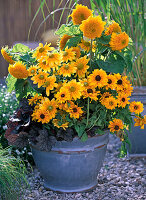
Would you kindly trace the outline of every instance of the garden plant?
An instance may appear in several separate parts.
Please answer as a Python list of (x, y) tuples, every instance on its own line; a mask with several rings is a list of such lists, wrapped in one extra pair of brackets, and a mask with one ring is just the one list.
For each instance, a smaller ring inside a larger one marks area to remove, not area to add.
[(32, 50), (21, 44), (17, 44), (11, 48), (6, 47), (1, 50), (3, 56), (10, 64), (8, 70), (7, 85), (10, 93), (15, 89), (17, 100), (19, 101), (19, 105), (16, 111), (7, 123), (8, 128), (6, 131), (5, 136), (10, 144), (22, 148), (30, 143), (41, 151), (50, 151), (58, 141), (63, 141), (72, 142), (77, 136), (83, 143), (97, 135), (104, 135), (107, 130), (119, 137), (122, 143), (120, 153), (121, 158), (127, 154), (126, 144), (130, 144), (128, 137), (128, 132), (131, 128), (132, 120), (132, 115), (135, 116), (135, 126), (139, 126), (143, 129), (146, 122), (146, 116), (142, 116), (143, 104), (135, 101), (129, 102), (133, 89), (132, 85), (126, 76), (122, 72), (129, 73), (132, 69), (132, 54), (128, 45), (133, 42), (126, 32), (125, 33), (116, 21), (103, 21), (101, 17), (85, 6), (78, 4), (71, 14), (71, 19), (68, 24), (63, 24), (56, 33), (60, 36), (59, 48), (55, 49), (48, 44), (43, 45), (41, 42), (36, 49)]

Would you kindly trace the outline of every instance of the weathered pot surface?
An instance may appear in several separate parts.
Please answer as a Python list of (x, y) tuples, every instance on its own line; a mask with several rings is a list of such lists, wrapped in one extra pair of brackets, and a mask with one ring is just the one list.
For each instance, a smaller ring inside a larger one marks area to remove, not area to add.
[(78, 139), (79, 138), (74, 138), (72, 142), (61, 141), (57, 141), (55, 145), (50, 152), (41, 151), (37, 149), (32, 145), (31, 145), (33, 157), (36, 164), (41, 174), (44, 179), (44, 186), (48, 189), (55, 191), (62, 192), (81, 192), (89, 190), (93, 188), (97, 185), (97, 176), (100, 169), (103, 163), (104, 158), (106, 151), (107, 145), (109, 138), (108, 131), (103, 135), (97, 135), (88, 139), (87, 141), (83, 142)]
[[(144, 129), (140, 129), (140, 127), (134, 127), (134, 125), (135, 123), (133, 119), (132, 133), (129, 133), (129, 137), (131, 144), (131, 149), (129, 149), (129, 153), (131, 157), (134, 156), (146, 156), (146, 143), (145, 145), (146, 137), (146, 130)], [(134, 90), (131, 97), (131, 101), (141, 101), (144, 105), (144, 111), (142, 113), (143, 116), (146, 115), (146, 86), (143, 86), (139, 87), (134, 87)]]

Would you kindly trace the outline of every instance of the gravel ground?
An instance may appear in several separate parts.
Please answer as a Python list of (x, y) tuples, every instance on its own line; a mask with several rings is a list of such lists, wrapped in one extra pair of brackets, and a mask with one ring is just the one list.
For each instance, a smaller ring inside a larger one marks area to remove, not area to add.
[(33, 173), (29, 174), (28, 179), (31, 189), (27, 190), (24, 197), (25, 200), (146, 200), (146, 192), (144, 191), (146, 184), (146, 174), (144, 168), (146, 164), (146, 159), (142, 158), (121, 158), (123, 159), (117, 157), (120, 144), (119, 140), (113, 136), (110, 136), (110, 140), (107, 151), (104, 163), (102, 167), (98, 176), (98, 185), (93, 191), (85, 193), (61, 194), (54, 192), (46, 190), (43, 186), (43, 181), (37, 169), (34, 169)]

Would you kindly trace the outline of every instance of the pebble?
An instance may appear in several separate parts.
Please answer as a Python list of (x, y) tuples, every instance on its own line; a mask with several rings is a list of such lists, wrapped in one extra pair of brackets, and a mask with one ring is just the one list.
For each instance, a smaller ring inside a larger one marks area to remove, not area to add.
[(146, 159), (144, 158), (135, 159), (133, 158), (118, 158), (118, 150), (120, 146), (120, 141), (112, 135), (110, 137), (110, 141), (108, 145), (107, 151), (103, 165), (98, 176), (98, 183), (96, 187), (93, 191), (89, 192), (77, 193), (58, 193), (51, 191), (46, 190), (43, 185), (43, 180), (40, 175), (40, 174), (36, 167), (28, 176), (28, 180), (30, 184), (30, 189), (27, 189), (23, 198), (25, 200), (146, 200), (146, 191), (145, 193), (146, 177), (145, 169)]

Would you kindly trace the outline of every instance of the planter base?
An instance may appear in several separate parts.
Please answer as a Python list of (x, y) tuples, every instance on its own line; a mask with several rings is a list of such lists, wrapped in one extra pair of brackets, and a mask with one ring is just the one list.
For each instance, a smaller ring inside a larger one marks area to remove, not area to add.
[(61, 141), (57, 141), (56, 143), (50, 152), (41, 151), (32, 146), (32, 153), (36, 164), (41, 174), (44, 179), (44, 186), (48, 189), (59, 192), (64, 192), (68, 193), (77, 192), (83, 192), (88, 190), (92, 190), (97, 184), (97, 176), (102, 166), (109, 138), (108, 131), (103, 135), (97, 135), (88, 139), (88, 140), (84, 142), (80, 141), (77, 137), (71, 142)]
[(51, 190), (55, 192), (62, 193), (70, 193), (83, 192), (87, 192), (92, 190), (97, 186), (98, 182), (97, 181), (93, 183), (92, 184), (85, 187), (76, 188), (64, 189), (58, 188), (54, 186), (49, 185), (48, 183), (44, 183), (44, 187), (48, 190)]

